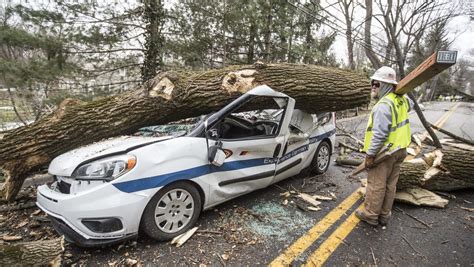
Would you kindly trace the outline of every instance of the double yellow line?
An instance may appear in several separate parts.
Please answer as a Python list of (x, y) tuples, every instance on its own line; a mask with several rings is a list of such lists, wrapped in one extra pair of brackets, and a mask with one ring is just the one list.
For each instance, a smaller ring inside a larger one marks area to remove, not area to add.
[(295, 258), (303, 252), (311, 245), (342, 216), (360, 199), (360, 194), (356, 191), (354, 192), (329, 213), (320, 221), (315, 225), (305, 234), (290, 246), (280, 255), (273, 261), (271, 262), (269, 266), (287, 266), (291, 264)]
[[(288, 266), (293, 262), (295, 258), (302, 254), (306, 250), (324, 233), (346, 213), (361, 197), (357, 189), (356, 190), (329, 213), (306, 233), (292, 244), (281, 254), (268, 265), (272, 267), (281, 266)], [(322, 266), (330, 256), (350, 233), (360, 221), (353, 212), (348, 217), (308, 258), (305, 265), (308, 266)], [(457, 103), (435, 123), (436, 126), (441, 127), (453, 113), (460, 104), (461, 103)]]

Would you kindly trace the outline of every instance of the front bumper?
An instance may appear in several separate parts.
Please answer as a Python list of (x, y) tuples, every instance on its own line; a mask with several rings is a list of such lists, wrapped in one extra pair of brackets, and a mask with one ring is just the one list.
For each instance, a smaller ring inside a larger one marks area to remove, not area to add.
[(81, 247), (96, 247), (112, 245), (130, 240), (136, 239), (138, 236), (138, 233), (126, 235), (122, 237), (110, 239), (87, 239), (85, 238), (70, 227), (63, 221), (59, 219), (52, 216), (48, 216), (51, 220), (53, 227), (60, 235), (64, 235), (66, 241), (73, 243)]
[[(104, 184), (76, 194), (68, 194), (62, 193), (45, 185), (38, 187), (37, 194), (37, 205), (51, 217), (55, 228), (60, 234), (64, 234), (67, 240), (82, 246), (98, 246), (112, 244), (136, 237), (138, 232), (141, 216), (145, 207), (148, 202), (150, 195), (145, 192), (135, 193), (125, 193), (116, 189), (111, 183), (104, 183)], [(94, 232), (83, 223), (83, 220), (93, 220), (102, 218), (113, 218), (121, 221), (122, 228), (113, 232)]]

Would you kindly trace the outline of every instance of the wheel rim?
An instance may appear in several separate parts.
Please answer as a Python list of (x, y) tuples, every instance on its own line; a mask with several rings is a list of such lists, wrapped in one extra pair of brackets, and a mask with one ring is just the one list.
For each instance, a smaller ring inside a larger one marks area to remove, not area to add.
[(166, 193), (162, 197), (158, 202), (155, 211), (155, 222), (158, 228), (162, 231), (168, 233), (175, 233), (179, 231), (188, 225), (194, 213), (194, 209), (195, 205), (194, 200), (191, 194), (187, 191), (183, 189), (173, 189)]
[(325, 170), (328, 165), (329, 161), (329, 151), (328, 147), (323, 145), (323, 146), (320, 147), (317, 157), (317, 166), (319, 170)]

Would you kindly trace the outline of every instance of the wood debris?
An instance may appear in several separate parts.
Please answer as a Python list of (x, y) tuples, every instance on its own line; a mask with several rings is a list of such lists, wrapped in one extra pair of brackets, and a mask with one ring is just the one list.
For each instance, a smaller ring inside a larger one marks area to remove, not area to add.
[(474, 208), (463, 207), (459, 207), (462, 209), (470, 212), (474, 212)]
[(230, 257), (228, 254), (222, 254), (221, 256), (224, 261), (228, 261)]
[(449, 201), (439, 196), (432, 192), (425, 189), (419, 188), (409, 188), (396, 193), (395, 200), (406, 203), (412, 204), (418, 206), (425, 206), (441, 208), (445, 208)]
[(183, 245), (198, 229), (200, 227), (194, 227), (186, 232), (172, 239), (171, 244), (175, 244), (177, 248)]
[(316, 199), (309, 195), (305, 193), (301, 193), (297, 195), (299, 196), (298, 197), (308, 203), (315, 207), (321, 204), (321, 202), (316, 200)]
[(330, 201), (335, 199), (333, 197), (329, 197), (320, 195), (313, 195), (312, 197), (317, 200)]
[(17, 241), (22, 239), (24, 237), (20, 236), (13, 236), (5, 235), (1, 238), (5, 241)]
[(319, 211), (322, 209), (319, 207), (308, 206), (307, 209), (310, 211)]
[(135, 266), (138, 262), (139, 261), (134, 259), (128, 258), (127, 258), (125, 262), (126, 264), (126, 266)]

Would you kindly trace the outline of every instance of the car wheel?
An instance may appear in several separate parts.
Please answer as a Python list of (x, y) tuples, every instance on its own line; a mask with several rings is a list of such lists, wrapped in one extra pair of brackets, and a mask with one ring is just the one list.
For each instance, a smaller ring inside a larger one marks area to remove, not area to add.
[(169, 240), (189, 230), (196, 223), (201, 211), (201, 200), (199, 192), (192, 184), (185, 182), (178, 182), (162, 188), (150, 201), (147, 205), (143, 214), (142, 221), (142, 230), (149, 236), (154, 239), (161, 241)]
[(329, 166), (330, 162), (331, 155), (330, 151), (331, 151), (330, 145), (328, 141), (322, 141), (319, 145), (314, 155), (313, 159), (311, 163), (311, 173), (314, 174), (322, 174), (326, 172)]

